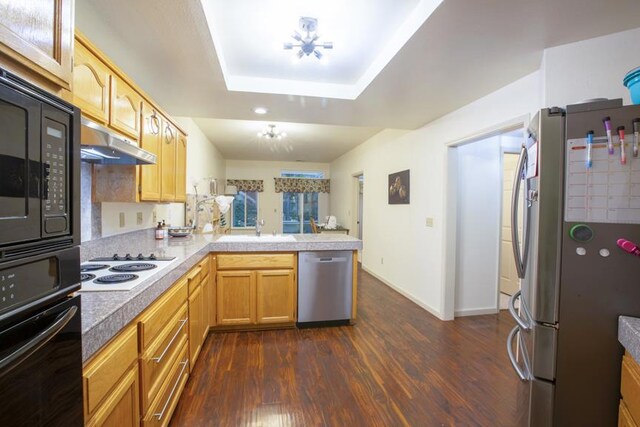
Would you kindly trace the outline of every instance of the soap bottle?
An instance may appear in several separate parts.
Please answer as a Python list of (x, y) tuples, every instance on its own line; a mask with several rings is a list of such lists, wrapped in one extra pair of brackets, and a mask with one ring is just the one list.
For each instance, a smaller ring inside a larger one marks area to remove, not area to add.
[(163, 230), (161, 222), (158, 222), (158, 224), (155, 230), (155, 239), (158, 240), (162, 240), (164, 237), (164, 230)]

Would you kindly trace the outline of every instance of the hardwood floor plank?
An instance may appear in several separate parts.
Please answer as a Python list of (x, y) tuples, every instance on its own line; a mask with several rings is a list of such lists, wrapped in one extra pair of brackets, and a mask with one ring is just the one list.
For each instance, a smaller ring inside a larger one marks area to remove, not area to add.
[(506, 338), (514, 323), (507, 312), (493, 315), (460, 318), (444, 323), (361, 270), (359, 276), (359, 322), (353, 326), (312, 329), (214, 333), (208, 338), (171, 421), (171, 426), (244, 426), (261, 427), (316, 426), (320, 427), (347, 426), (521, 426), (525, 418), (526, 388), (512, 371), (505, 350)]

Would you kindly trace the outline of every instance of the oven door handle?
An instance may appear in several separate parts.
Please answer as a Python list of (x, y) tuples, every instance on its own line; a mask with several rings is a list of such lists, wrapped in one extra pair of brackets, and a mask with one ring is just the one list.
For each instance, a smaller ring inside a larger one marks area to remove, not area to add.
[(25, 344), (0, 361), (0, 378), (16, 367), (50, 341), (66, 326), (76, 313), (78, 309), (76, 306), (72, 306), (58, 315), (52, 324), (45, 329), (41, 331)]

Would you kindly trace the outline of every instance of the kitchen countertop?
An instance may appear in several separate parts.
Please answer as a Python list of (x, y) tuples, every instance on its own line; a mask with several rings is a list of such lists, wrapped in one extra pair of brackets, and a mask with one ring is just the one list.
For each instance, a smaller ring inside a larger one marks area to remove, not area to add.
[(146, 229), (84, 242), (81, 246), (81, 263), (95, 257), (129, 253), (133, 255), (153, 253), (157, 256), (176, 257), (175, 262), (130, 291), (114, 291), (81, 293), (81, 305), (83, 362), (87, 360), (122, 329), (133, 320), (184, 274), (210, 252), (263, 252), (325, 250), (355, 250), (362, 249), (362, 241), (350, 236), (335, 234), (316, 234), (294, 235), (295, 241), (271, 241), (266, 237), (264, 242), (224, 242), (219, 241), (222, 236), (209, 234), (159, 240), (154, 239), (154, 229)]
[(618, 339), (628, 352), (632, 355), (635, 360), (640, 362), (640, 318), (637, 318), (625, 316), (620, 316), (618, 324)]

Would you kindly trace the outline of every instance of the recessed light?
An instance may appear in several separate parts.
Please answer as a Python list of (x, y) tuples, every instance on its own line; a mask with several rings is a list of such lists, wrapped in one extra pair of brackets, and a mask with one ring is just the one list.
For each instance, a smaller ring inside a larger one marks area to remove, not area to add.
[(253, 110), (254, 113), (260, 115), (264, 115), (268, 112), (267, 108), (263, 107), (255, 107)]

